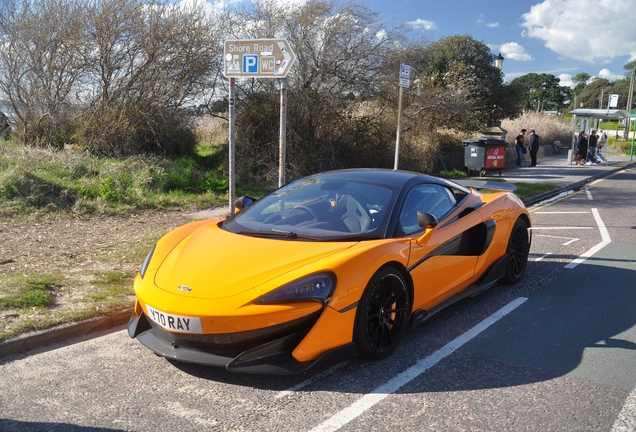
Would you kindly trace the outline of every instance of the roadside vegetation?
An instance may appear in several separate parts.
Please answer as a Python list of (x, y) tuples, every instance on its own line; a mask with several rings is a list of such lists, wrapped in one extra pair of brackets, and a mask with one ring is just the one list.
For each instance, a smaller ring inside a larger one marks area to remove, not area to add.
[[(176, 157), (162, 157), (150, 155), (123, 158), (97, 157), (85, 151), (69, 150), (35, 147), (0, 141), (0, 219), (33, 219), (69, 216), (86, 217), (106, 215), (113, 216), (153, 210), (203, 209), (227, 204), (227, 155), (226, 146), (205, 143), (197, 146), (193, 155)], [(248, 195), (262, 194), (265, 189), (249, 186), (238, 190)]]

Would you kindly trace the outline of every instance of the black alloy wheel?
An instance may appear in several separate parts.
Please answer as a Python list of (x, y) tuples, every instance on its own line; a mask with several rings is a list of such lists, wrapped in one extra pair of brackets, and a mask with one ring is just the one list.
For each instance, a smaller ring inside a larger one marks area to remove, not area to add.
[(509, 261), (506, 269), (506, 273), (503, 279), (503, 283), (513, 284), (519, 282), (526, 270), (530, 247), (530, 240), (527, 222), (522, 218), (518, 218), (513, 227), (509, 240), (507, 251)]
[(358, 353), (361, 357), (371, 359), (379, 359), (387, 357), (397, 348), (406, 331), (410, 310), (410, 300), (407, 285), (401, 273), (392, 267), (384, 267), (375, 274), (367, 286), (358, 307), (355, 326), (355, 339)]

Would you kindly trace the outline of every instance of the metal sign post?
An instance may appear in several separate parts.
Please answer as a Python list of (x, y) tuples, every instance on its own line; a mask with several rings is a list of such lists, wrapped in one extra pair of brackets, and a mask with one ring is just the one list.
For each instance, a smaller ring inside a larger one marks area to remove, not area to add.
[(233, 94), (235, 78), (275, 78), (280, 79), (280, 104), (279, 159), (279, 187), (285, 185), (286, 133), (287, 88), (285, 78), (297, 58), (286, 39), (252, 39), (250, 40), (226, 40), (224, 46), (224, 76), (230, 79), (230, 157), (231, 161), (230, 170), (230, 207), (233, 212), (234, 170), (234, 148), (233, 143), (234, 123), (234, 98)]
[(234, 212), (235, 190), (235, 78), (229, 78), (229, 92), (228, 96), (229, 108), (229, 188), (228, 192), (229, 196), (229, 210), (230, 214)]
[(399, 166), (399, 158), (401, 135), (401, 130), (402, 110), (403, 88), (409, 88), (410, 84), (410, 65), (401, 64), (400, 69), (399, 93), (398, 104), (398, 116), (397, 123), (396, 144), (394, 164), (394, 170), (398, 170)]
[(279, 139), (279, 181), (278, 186), (280, 187), (284, 186), (286, 182), (285, 175), (286, 153), (286, 122), (287, 100), (287, 88), (285, 79), (280, 79), (280, 116)]

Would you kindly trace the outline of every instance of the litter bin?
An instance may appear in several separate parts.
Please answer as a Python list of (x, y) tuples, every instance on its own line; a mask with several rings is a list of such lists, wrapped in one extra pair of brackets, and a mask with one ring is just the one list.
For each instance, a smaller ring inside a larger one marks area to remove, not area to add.
[(507, 142), (503, 140), (492, 138), (473, 138), (471, 139), (463, 139), (462, 143), (464, 147), (464, 161), (466, 169), (469, 173), (478, 172), (481, 176), (485, 176), (489, 170), (498, 170), (501, 177), (501, 171), (505, 168)]

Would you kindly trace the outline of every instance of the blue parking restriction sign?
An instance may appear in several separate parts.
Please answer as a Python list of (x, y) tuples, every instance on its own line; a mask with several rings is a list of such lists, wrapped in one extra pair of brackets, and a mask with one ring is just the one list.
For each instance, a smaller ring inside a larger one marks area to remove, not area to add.
[(410, 84), (410, 73), (411, 69), (410, 65), (402, 64), (401, 63), (400, 70), (400, 76), (399, 83), (400, 87), (405, 88), (409, 88)]
[(243, 73), (258, 73), (258, 55), (243, 55)]

